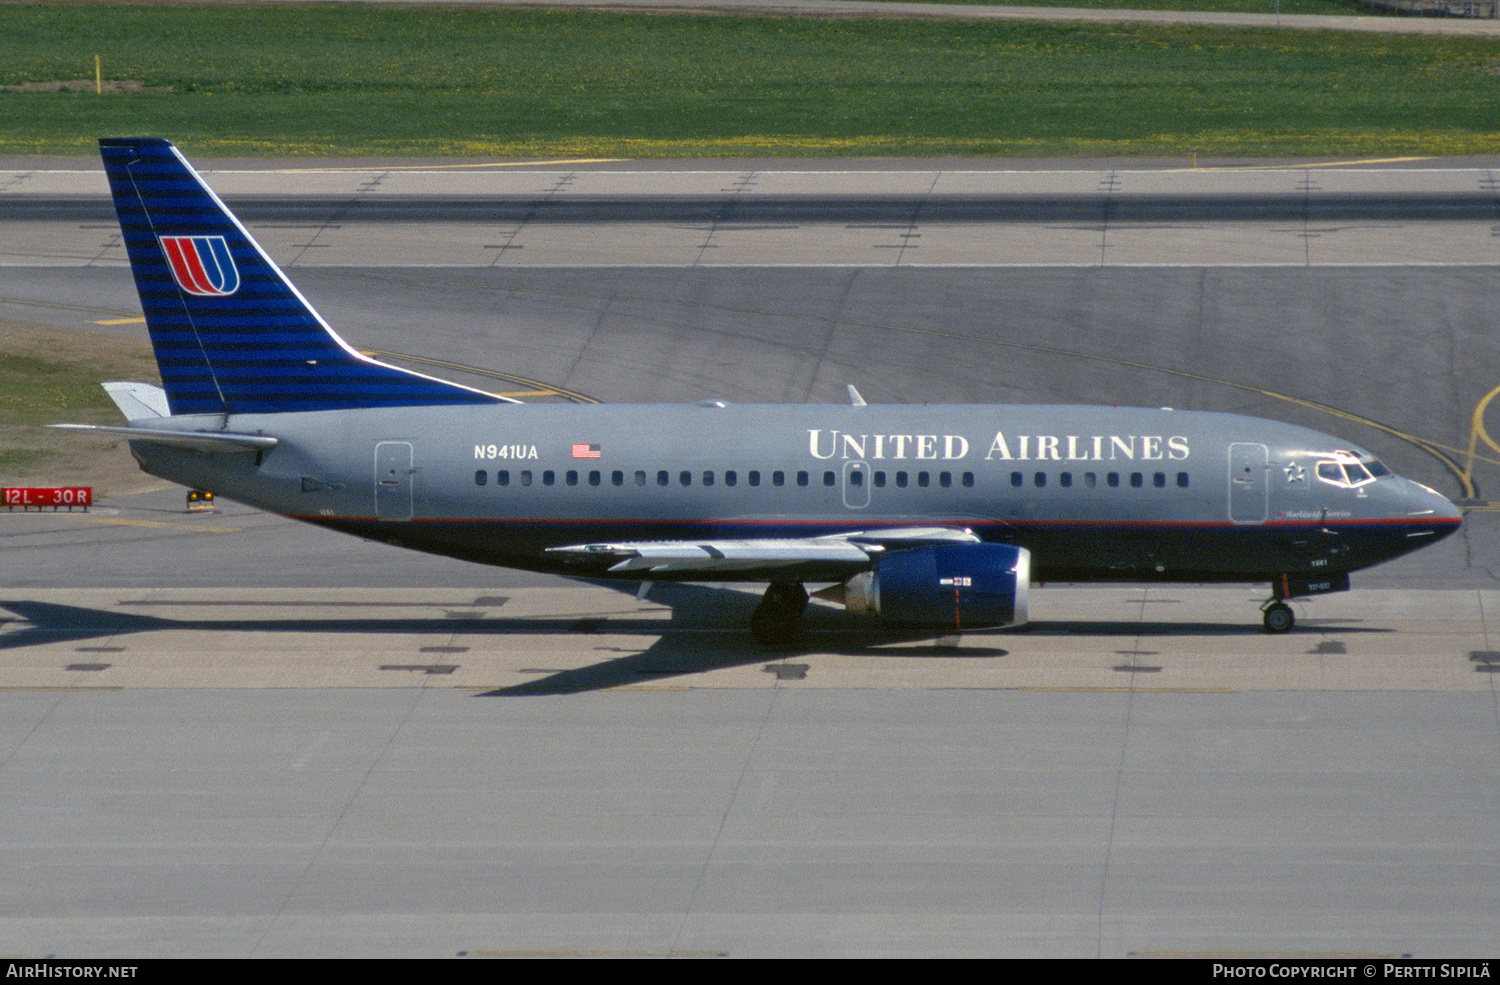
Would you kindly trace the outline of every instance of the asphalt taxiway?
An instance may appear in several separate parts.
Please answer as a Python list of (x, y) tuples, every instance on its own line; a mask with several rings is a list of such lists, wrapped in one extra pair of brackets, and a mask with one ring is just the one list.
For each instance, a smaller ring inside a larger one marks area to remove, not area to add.
[[(0, 774), (11, 794), (0, 820), (10, 851), (0, 863), (0, 947), (14, 954), (213, 955), (691, 954), (1111, 955), (1184, 952), (1487, 956), (1499, 951), (1493, 817), (1500, 786), (1492, 494), (1499, 479), (1487, 415), (1496, 386), (1494, 180), (1488, 167), (1384, 164), (1221, 171), (775, 166), (548, 165), (508, 168), (238, 169), (208, 175), (327, 318), (358, 347), (441, 361), (455, 378), (494, 389), (505, 372), (599, 400), (841, 401), (851, 381), (872, 401), (1129, 403), (1248, 412), (1349, 436), (1404, 473), (1472, 504), (1464, 529), (1433, 549), (1355, 578), (1355, 592), (1306, 602), (1293, 635), (1259, 633), (1258, 588), (1038, 588), (1029, 631), (965, 637), (955, 648), (870, 634), (838, 612), (815, 611), (798, 650), (759, 651), (744, 627), (754, 596), (728, 586), (590, 587), (393, 551), (222, 503), (215, 514), (186, 514), (179, 490), (119, 499), (88, 514), (0, 514)], [(103, 193), (35, 169), (0, 170), (0, 318), (142, 333)]]

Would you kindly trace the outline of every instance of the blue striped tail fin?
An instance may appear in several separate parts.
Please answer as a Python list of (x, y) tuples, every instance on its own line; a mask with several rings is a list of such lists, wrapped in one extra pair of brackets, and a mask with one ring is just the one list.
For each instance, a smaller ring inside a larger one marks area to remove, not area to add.
[(353, 350), (320, 317), (170, 142), (155, 138), (101, 138), (101, 153), (168, 401), (173, 414), (265, 413), (381, 407), (497, 403), (503, 398), (374, 361)]

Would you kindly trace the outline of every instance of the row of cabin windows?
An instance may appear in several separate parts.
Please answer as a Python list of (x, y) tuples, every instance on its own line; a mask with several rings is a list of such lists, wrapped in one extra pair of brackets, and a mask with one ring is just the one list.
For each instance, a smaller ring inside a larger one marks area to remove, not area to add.
[[(926, 471), (911, 473), (898, 471), (889, 475), (884, 471), (873, 471), (870, 481), (875, 488), (885, 488), (890, 479), (896, 488), (906, 488), (914, 481), (917, 488), (931, 488), (934, 475)], [(594, 488), (605, 483), (602, 470), (591, 470), (584, 474), (575, 469), (563, 472), (563, 485), (578, 486), (582, 480)], [(676, 472), (676, 483), (683, 487), (693, 486), (696, 474), (703, 487), (714, 487), (717, 473), (711, 469), (696, 473), (690, 470)], [(516, 484), (528, 488), (537, 480), (532, 470), (518, 470), (514, 476)], [(936, 485), (941, 488), (953, 488), (955, 475), (947, 470), (936, 473)], [(774, 487), (785, 487), (789, 473), (777, 469), (769, 473), (769, 484)], [(749, 469), (744, 476), (747, 486), (758, 487), (763, 484), (763, 472)], [(673, 485), (673, 472), (659, 469), (654, 476), (657, 487)], [(620, 487), (627, 484), (627, 472), (614, 469), (609, 475), (609, 485)], [(734, 487), (740, 483), (740, 473), (729, 469), (721, 475), (723, 486)], [(558, 484), (555, 470), (542, 470), (539, 476), (541, 486), (552, 486)], [(794, 473), (794, 483), (800, 487), (812, 485), (812, 475), (803, 469)], [(1105, 483), (1108, 488), (1119, 488), (1124, 480), (1120, 472), (1105, 473)], [(1035, 488), (1046, 488), (1049, 482), (1049, 472), (1037, 471), (1031, 477)], [(1074, 476), (1070, 471), (1055, 475), (1059, 488), (1074, 487)], [(1146, 475), (1137, 471), (1127, 476), (1130, 488), (1144, 488)], [(648, 486), (649, 473), (636, 469), (630, 477), (636, 487)], [(821, 484), (826, 487), (837, 486), (838, 472), (828, 470), (821, 473)], [(1091, 472), (1081, 474), (1082, 487), (1090, 489), (1098, 487), (1098, 474)], [(865, 474), (861, 469), (848, 473), (848, 483), (855, 488), (864, 484)], [(1166, 473), (1156, 471), (1150, 479), (1154, 488), (1166, 488), (1169, 480)], [(503, 487), (512, 485), (511, 470), (498, 470), (495, 483)], [(957, 478), (962, 488), (972, 488), (975, 483), (974, 472), (963, 472)], [(1027, 476), (1022, 472), (1011, 472), (1010, 485), (1016, 488), (1025, 487)], [(475, 473), (475, 484), (482, 487), (488, 483), (488, 471), (478, 469)], [(1177, 488), (1188, 488), (1189, 473), (1177, 472), (1175, 479)]]
[[(1104, 477), (1107, 488), (1120, 488), (1126, 479), (1120, 472), (1108, 472)], [(1128, 475), (1128, 487), (1136, 489), (1145, 488), (1146, 473), (1134, 472)], [(1083, 488), (1093, 489), (1098, 487), (1099, 477), (1094, 471), (1080, 474)], [(1169, 478), (1165, 472), (1156, 472), (1151, 475), (1151, 483), (1154, 488), (1162, 489), (1167, 487)], [(1036, 471), (1031, 478), (1035, 488), (1045, 488), (1049, 481), (1049, 472)], [(1074, 484), (1074, 475), (1070, 472), (1057, 473), (1057, 485), (1062, 488), (1071, 488)], [(1012, 487), (1021, 488), (1026, 484), (1026, 475), (1021, 472), (1011, 472), (1010, 483)], [(1175, 487), (1184, 489), (1189, 487), (1189, 472), (1177, 472), (1175, 476)]]
[[(737, 470), (726, 470), (721, 476), (711, 469), (696, 473), (690, 470), (680, 470), (675, 476), (677, 485), (692, 486), (697, 481), (706, 487), (713, 487), (721, 477), (723, 485), (731, 487), (739, 485), (741, 476)], [(562, 484), (575, 487), (584, 481), (590, 486), (598, 487), (604, 484), (604, 472), (592, 469), (585, 475), (576, 470), (563, 472)], [(745, 485), (759, 488), (767, 477), (759, 470), (749, 470), (744, 475)], [(519, 470), (514, 477), (517, 485), (530, 486), (539, 479), (531, 470)], [(813, 484), (813, 474), (800, 469), (791, 476), (798, 487), (807, 487)], [(774, 487), (787, 486), (788, 473), (780, 469), (769, 473), (769, 484)], [(666, 488), (673, 484), (673, 473), (666, 469), (655, 472), (655, 485)], [(829, 469), (821, 474), (820, 483), (827, 488), (837, 486), (838, 473)], [(557, 473), (553, 470), (542, 470), (539, 475), (540, 484), (546, 486), (557, 485)], [(615, 470), (609, 474), (609, 484), (619, 487), (627, 484), (627, 472)], [(949, 489), (955, 483), (953, 472), (937, 472), (937, 485)], [(496, 485), (511, 486), (513, 477), (510, 470), (499, 470), (496, 474)], [(649, 473), (643, 470), (633, 472), (633, 485), (642, 487), (649, 484)], [(894, 485), (900, 488), (906, 488), (913, 477), (902, 471), (894, 474)], [(932, 475), (924, 471), (914, 475), (916, 485), (925, 488), (932, 484)], [(873, 472), (873, 484), (880, 489), (887, 485), (887, 472)], [(855, 486), (863, 485), (864, 473), (860, 471), (850, 472), (849, 483)], [(972, 488), (974, 484), (973, 472), (966, 472), (958, 479), (963, 487)], [(475, 474), (475, 485), (484, 486), (488, 481), (488, 472), (479, 469)]]

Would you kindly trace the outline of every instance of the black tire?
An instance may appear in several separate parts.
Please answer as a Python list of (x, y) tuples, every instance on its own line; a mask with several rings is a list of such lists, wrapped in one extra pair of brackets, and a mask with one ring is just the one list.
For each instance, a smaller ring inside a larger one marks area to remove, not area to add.
[(1283, 602), (1278, 601), (1265, 608), (1263, 616), (1263, 622), (1266, 632), (1273, 634), (1281, 634), (1289, 632), (1295, 626), (1295, 616), (1293, 610)]
[(778, 648), (790, 646), (796, 639), (797, 620), (777, 612), (763, 613), (759, 607), (751, 617), (751, 631), (756, 641), (764, 646)]
[(790, 619), (795, 620), (801, 617), (809, 602), (809, 596), (802, 583), (771, 583), (764, 597), (763, 605), (774, 605), (785, 613)]
[(763, 600), (753, 613), (750, 622), (752, 634), (760, 644), (770, 647), (786, 647), (795, 643), (798, 622), (808, 603), (808, 595), (801, 583), (773, 583), (768, 588)]

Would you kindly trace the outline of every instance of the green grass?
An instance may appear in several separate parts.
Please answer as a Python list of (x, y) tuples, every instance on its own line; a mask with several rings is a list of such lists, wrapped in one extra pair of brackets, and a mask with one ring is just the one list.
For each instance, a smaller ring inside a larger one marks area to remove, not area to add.
[[(86, 353), (70, 354), (64, 359), (47, 359), (11, 351), (15, 327), (0, 323), (0, 420), (7, 426), (37, 426), (64, 420), (89, 423), (114, 422), (119, 416), (115, 406), (100, 385), (115, 364)], [(38, 342), (34, 336), (26, 335), (29, 344)], [(152, 368), (136, 365), (138, 371)]]
[(0, 448), (0, 475), (21, 474), (45, 462), (52, 457), (50, 453), (38, 450), (24, 449), (8, 449)]
[(1397, 16), (1364, 6), (1351, 0), (1280, 0), (1279, 8), (1276, 0), (899, 0), (899, 2), (948, 3), (975, 5), (1104, 9), (1126, 9), (1160, 11), (1199, 11), (1229, 13), (1275, 14), (1306, 14), (1348, 16)]
[(0, 485), (89, 485), (99, 493), (140, 486), (143, 480), (120, 440), (52, 429), (42, 425), (59, 422), (121, 424), (121, 414), (99, 384), (104, 381), (122, 379), (156, 383), (159, 379), (149, 345), (140, 340), (90, 331), (64, 330), (22, 323), (0, 322)]
[(765, 155), (1182, 155), (1195, 148), (1203, 156), (1470, 154), (1500, 152), (1500, 82), (1493, 40), (1179, 26), (678, 17), (338, 5), (299, 7), (73, 5), (3, 6), (6, 29), (0, 33), (0, 85), (92, 77), (94, 54), (103, 56), (106, 78), (140, 80), (148, 90), (132, 93), (0, 92), (0, 153), (89, 154), (100, 135), (160, 135), (174, 140), (191, 155), (404, 155), (618, 157)]

